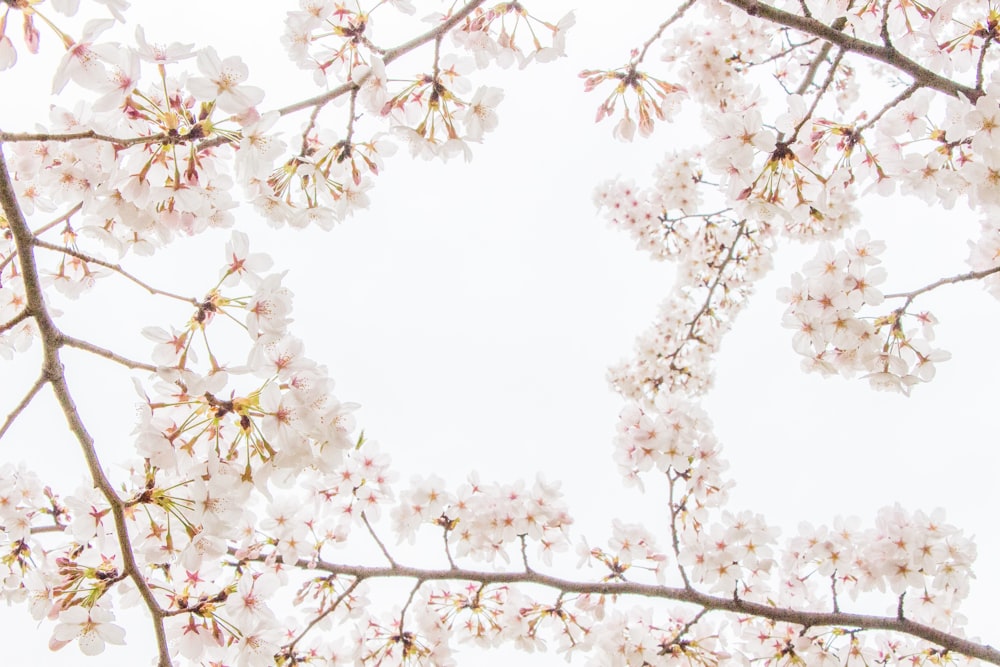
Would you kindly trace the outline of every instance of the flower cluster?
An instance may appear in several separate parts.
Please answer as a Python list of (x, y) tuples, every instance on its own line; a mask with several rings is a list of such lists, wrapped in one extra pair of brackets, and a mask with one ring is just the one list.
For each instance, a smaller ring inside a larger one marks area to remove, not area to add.
[(493, 562), (498, 557), (506, 562), (511, 560), (510, 547), (521, 548), (522, 540), (535, 543), (538, 557), (551, 564), (554, 552), (566, 549), (568, 542), (565, 530), (572, 522), (556, 485), (539, 478), (529, 489), (522, 483), (505, 485), (481, 483), (473, 476), (455, 492), (448, 492), (440, 478), (415, 479), (411, 488), (400, 493), (400, 502), (392, 511), (393, 523), (400, 540), (414, 541), (420, 524), (432, 524), (444, 529), (448, 543), (454, 550), (454, 557)]
[(853, 600), (866, 593), (889, 591), (898, 597), (908, 593), (905, 599), (906, 616), (946, 628), (952, 628), (959, 620), (952, 616), (968, 593), (976, 552), (975, 545), (955, 527), (947, 524), (942, 509), (929, 514), (920, 511), (910, 512), (897, 505), (880, 509), (873, 528), (864, 530), (856, 518), (839, 518), (830, 526), (814, 526), (804, 523), (783, 551), (783, 569), (799, 575), (780, 592), (787, 601), (829, 604), (831, 595), (846, 594)]
[(611, 225), (630, 231), (637, 238), (640, 248), (648, 250), (657, 258), (676, 258), (678, 262), (678, 279), (672, 295), (661, 304), (659, 317), (638, 340), (636, 357), (610, 370), (610, 381), (616, 389), (631, 400), (652, 399), (660, 390), (683, 391), (692, 396), (704, 392), (711, 384), (710, 359), (752, 291), (754, 281), (769, 269), (772, 240), (771, 226), (765, 222), (735, 219), (729, 209), (709, 214), (687, 213), (685, 207), (697, 201), (700, 176), (692, 157), (672, 156), (661, 165), (658, 186), (678, 175), (671, 187), (637, 188), (629, 182), (609, 182), (599, 190), (595, 198)]
[[(483, 68), (494, 62), (505, 69), (516, 63), (521, 69), (533, 61), (543, 63), (565, 55), (565, 43), (566, 33), (575, 23), (575, 15), (571, 12), (554, 24), (535, 17), (519, 2), (502, 2), (487, 8), (477, 8), (452, 35), (455, 42), (473, 55), (479, 68)], [(544, 44), (538, 34), (549, 36), (549, 44)]]
[(868, 307), (881, 305), (885, 299), (878, 287), (886, 277), (878, 256), (885, 248), (884, 243), (871, 240), (866, 232), (860, 232), (838, 252), (830, 243), (822, 244), (815, 258), (804, 267), (805, 274), (793, 274), (791, 287), (781, 290), (779, 297), (789, 304), (783, 320), (784, 326), (795, 330), (792, 347), (805, 358), (803, 368), (827, 374), (839, 373), (848, 377), (863, 372), (874, 388), (907, 392), (916, 383), (929, 381), (935, 374), (935, 364), (950, 358), (948, 353), (931, 347), (935, 318), (928, 312), (912, 314), (907, 311), (910, 301), (885, 315), (864, 314)]

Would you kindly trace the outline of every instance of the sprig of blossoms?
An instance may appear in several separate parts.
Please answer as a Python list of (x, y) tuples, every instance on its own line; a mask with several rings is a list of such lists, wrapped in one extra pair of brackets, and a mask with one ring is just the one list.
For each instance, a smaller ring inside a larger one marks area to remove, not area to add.
[[(909, 314), (904, 306), (885, 314), (864, 314), (869, 307), (882, 305), (884, 297), (878, 287), (886, 278), (886, 271), (878, 266), (885, 243), (871, 240), (866, 232), (859, 232), (853, 241), (848, 241), (843, 250), (837, 251), (831, 243), (821, 245), (816, 257), (805, 266), (805, 274), (793, 274), (791, 287), (780, 290), (778, 297), (789, 304), (784, 316), (783, 325), (796, 331), (793, 341), (794, 350), (805, 357), (803, 369), (829, 374), (839, 373), (848, 377), (862, 372), (874, 388), (908, 393), (912, 385), (933, 379), (936, 363), (949, 359), (949, 353), (931, 347), (935, 318), (929, 313)], [(906, 328), (907, 318), (921, 328)]]

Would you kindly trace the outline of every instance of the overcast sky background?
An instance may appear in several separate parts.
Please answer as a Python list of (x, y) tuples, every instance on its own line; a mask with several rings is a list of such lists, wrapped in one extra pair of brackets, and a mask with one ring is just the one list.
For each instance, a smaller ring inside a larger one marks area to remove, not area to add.
[[(610, 126), (592, 123), (599, 96), (584, 94), (577, 73), (585, 67), (617, 67), (662, 17), (649, 2), (610, 11), (602, 1), (538, 3), (551, 21), (575, 6), (578, 21), (568, 38), (569, 58), (521, 72), (476, 72), (473, 82), (504, 87), (499, 129), (477, 147), (471, 164), (413, 162), (402, 149), (377, 179), (370, 208), (330, 231), (271, 230), (249, 210), (238, 215), (238, 227), (251, 236), (251, 249), (270, 252), (296, 296), (294, 333), (305, 340), (309, 354), (330, 368), (340, 400), (362, 403), (357, 420), (390, 453), (403, 482), (412, 474), (438, 473), (457, 484), (473, 469), (486, 480), (533, 479), (537, 471), (562, 482), (571, 510), (591, 545), (605, 542), (612, 517), (653, 522), (666, 541), (665, 493), (651, 484), (646, 496), (622, 488), (611, 458), (611, 440), (621, 402), (603, 379), (607, 366), (630, 354), (633, 338), (650, 322), (672, 283), (673, 266), (653, 263), (598, 218), (590, 198), (595, 184), (619, 174), (646, 181), (663, 152), (686, 143), (693, 130), (684, 124), (659, 127), (651, 139), (628, 145), (613, 142)], [(857, 514), (869, 525), (879, 507), (899, 501), (909, 509), (946, 507), (949, 521), (976, 535), (980, 553), (972, 596), (966, 607), (972, 634), (997, 642), (993, 601), (1000, 589), (994, 510), (1000, 497), (996, 422), (998, 303), (975, 285), (949, 286), (918, 301), (939, 316), (938, 344), (954, 353), (932, 384), (915, 388), (912, 398), (874, 392), (863, 382), (802, 375), (774, 294), (815, 250), (788, 246), (718, 355), (718, 383), (705, 400), (736, 482), (729, 509), (760, 511), (789, 535), (799, 521), (828, 522), (837, 514)], [(262, 109), (273, 108), (316, 93), (308, 75), (297, 71), (277, 44), (283, 15), (295, 3), (258, 3), (250, 13), (243, 2), (198, 3), (196, 11), (178, 3), (140, 3), (128, 16), (144, 24), (148, 39), (213, 45), (222, 57), (238, 53), (250, 64), (251, 82), (268, 90)], [(887, 292), (909, 289), (968, 270), (963, 260), (979, 223), (970, 213), (934, 211), (913, 199), (866, 205), (864, 225), (889, 243)], [(111, 279), (66, 312), (66, 330), (137, 357), (148, 353), (149, 343), (137, 333), (145, 325), (181, 325), (190, 314)], [(128, 374), (69, 351), (64, 355), (82, 415), (107, 455), (107, 467), (130, 452), (135, 399)], [(61, 429), (48, 396), (36, 401), (4, 442), (3, 460), (27, 460), (62, 492), (71, 492), (83, 477), (82, 459)], [(129, 260), (130, 270), (181, 293), (201, 294), (215, 282), (228, 231), (179, 241), (149, 264)], [(43, 31), (43, 54), (31, 59), (17, 43), (25, 65), (1, 74), (0, 128), (26, 130), (47, 114), (48, 69), (57, 58), (52, 35)], [(43, 666), (84, 660), (74, 645), (54, 654), (45, 649), (52, 625), (38, 627), (16, 608), (0, 611), (0, 637), (15, 638), (13, 655)], [(38, 346), (29, 356), (3, 365), (0, 411), (7, 413), (36, 375)], [(140, 618), (129, 627), (130, 648), (107, 653), (93, 664), (143, 664), (153, 648), (141, 646), (146, 627)], [(524, 665), (550, 665), (557, 657), (517, 658)], [(130, 41), (132, 26), (105, 36)], [(61, 104), (71, 106), (77, 92), (70, 84)], [(479, 655), (459, 664), (485, 664)]]

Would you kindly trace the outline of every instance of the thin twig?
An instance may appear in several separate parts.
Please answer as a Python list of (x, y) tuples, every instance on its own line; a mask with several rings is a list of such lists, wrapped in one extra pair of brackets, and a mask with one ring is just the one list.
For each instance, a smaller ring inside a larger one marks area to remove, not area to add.
[(882, 14), (880, 32), (880, 37), (882, 40), (884, 46), (891, 49), (893, 47), (889, 30), (888, 24), (890, 12), (889, 9), (890, 0), (883, 0), (882, 7)]
[(681, 508), (674, 500), (675, 484), (681, 474), (675, 472), (674, 476), (668, 475), (669, 494), (668, 501), (670, 506), (671, 520), (671, 539), (677, 567), (685, 588), (690, 589), (692, 587), (685, 568), (680, 561), (680, 538), (677, 523), (678, 518)]
[[(58, 217), (33, 232), (37, 236), (65, 222), (82, 209), (82, 201), (74, 206), (69, 210)], [(7, 257), (0, 261), (0, 273), (16, 256), (16, 250)]]
[(449, 565), (453, 570), (457, 568), (452, 556), (449, 541), (450, 528), (446, 519), (443, 523), (443, 539), (445, 552)]
[(33, 233), (37, 236), (57, 226), (62, 223), (67, 221), (74, 215), (82, 209), (83, 203), (81, 202), (74, 206), (69, 210), (55, 219), (35, 230)]
[(983, 73), (983, 69), (986, 55), (989, 47), (993, 42), (993, 32), (990, 32), (986, 37), (981, 48), (976, 68), (976, 81), (975, 85), (976, 89), (982, 91), (984, 82)]
[(290, 642), (284, 647), (286, 653), (291, 653), (296, 645), (303, 639), (308, 632), (330, 614), (336, 610), (341, 602), (353, 592), (363, 580), (363, 578), (355, 578), (350, 585), (344, 592), (340, 594), (330, 607), (319, 614), (307, 624), (305, 628)]
[(518, 535), (521, 544), (520, 551), (522, 559), (522, 562), (525, 572), (531, 572), (533, 571), (529, 564), (527, 556), (527, 542), (526, 535)]
[(370, 534), (378, 546), (384, 556), (389, 562), (391, 565), (395, 566), (396, 562), (392, 557), (382, 541), (376, 534), (365, 513), (361, 511), (361, 517)]
[(36, 238), (33, 244), (38, 247), (72, 256), (83, 261), (107, 268), (119, 274), (152, 294), (176, 299), (195, 306), (199, 306), (199, 301), (192, 297), (186, 297), (153, 287), (122, 268), (120, 264), (114, 264), (68, 247), (50, 243)]
[(921, 87), (917, 84), (913, 83), (893, 99), (885, 104), (873, 117), (862, 125), (858, 126), (857, 131), (860, 132), (873, 126), (885, 113), (913, 95)]
[(839, 50), (832, 63), (825, 79), (816, 93), (811, 105), (809, 109), (793, 130), (790, 137), (785, 143), (791, 143), (795, 141), (800, 130), (813, 116), (821, 100), (832, 84), (841, 61), (845, 53), (843, 50)]
[(686, 0), (671, 16), (658, 26), (657, 30), (649, 37), (631, 63), (634, 66), (642, 62), (648, 50), (655, 41), (660, 38), (666, 29), (678, 20), (694, 5), (696, 0)]
[(811, 38), (796, 44), (789, 43), (789, 46), (781, 51), (773, 54), (761, 60), (751, 62), (741, 61), (748, 67), (755, 67), (769, 63), (781, 59), (799, 49), (803, 47), (811, 45), (818, 41), (818, 38)]
[(31, 313), (28, 309), (24, 309), (9, 320), (1, 324), (0, 325), (0, 334), (8, 331), (21, 322), (31, 317)]
[[(432, 29), (398, 46), (388, 49), (384, 52), (383, 61), (386, 65), (439, 36), (444, 35), (469, 15), (478, 7), (483, 4), (486, 0), (471, 0), (454, 14)], [(325, 105), (335, 99), (362, 85), (371, 74), (371, 70), (367, 74), (354, 81), (342, 84), (324, 93), (281, 107), (277, 111), (283, 116), (308, 108)]]
[[(799, 95), (804, 95), (812, 84), (818, 70), (822, 63), (825, 62), (832, 47), (831, 43), (825, 42), (820, 48), (816, 55), (811, 62), (796, 92)], [(842, 17), (834, 21), (832, 27), (837, 30), (842, 30), (846, 25), (846, 18)]]
[(8, 416), (0, 427), (0, 440), (3, 437), (16, 419), (30, 403), (34, 397), (48, 381), (48, 378), (42, 373), (18, 404)]
[(943, 278), (925, 286), (910, 292), (886, 294), (883, 298), (906, 298), (905, 303), (897, 310), (905, 310), (917, 296), (945, 285), (974, 280), (978, 280), (1000, 272), (1000, 266), (990, 268), (979, 271), (973, 271), (949, 277)]
[(423, 584), (423, 580), (418, 578), (411, 590), (406, 601), (401, 610), (399, 620), (399, 627), (401, 633), (404, 627), (405, 615), (416, 593)]
[(157, 371), (157, 366), (133, 360), (84, 340), (62, 334), (60, 339), (64, 345), (86, 351), (114, 362), (133, 370), (145, 370), (154, 373)]

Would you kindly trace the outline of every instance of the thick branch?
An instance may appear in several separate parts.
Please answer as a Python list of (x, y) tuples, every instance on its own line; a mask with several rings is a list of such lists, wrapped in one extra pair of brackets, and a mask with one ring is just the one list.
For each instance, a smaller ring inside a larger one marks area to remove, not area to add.
[(943, 92), (954, 97), (962, 97), (974, 102), (984, 93), (977, 88), (961, 84), (927, 69), (905, 56), (892, 46), (877, 45), (851, 36), (815, 19), (786, 12), (756, 0), (722, 0), (727, 3), (744, 11), (750, 15), (818, 37), (839, 47), (843, 50), (860, 54), (888, 65), (907, 74), (922, 86)]
[(123, 504), (103, 470), (93, 440), (82, 421), (67, 384), (58, 352), (64, 341), (45, 304), (33, 247), (36, 241), (19, 207), (6, 161), (0, 145), (0, 206), (6, 218), (17, 249), (27, 304), (26, 310), (36, 320), (41, 336), (43, 348), (42, 378), (51, 385), (71, 432), (80, 445), (95, 487), (100, 491), (110, 505), (123, 562), (123, 573), (132, 579), (152, 616), (159, 653), (159, 667), (170, 667), (171, 663), (163, 621), (163, 612), (138, 566), (129, 540)]
[(487, 584), (536, 584), (568, 593), (614, 596), (619, 595), (639, 596), (645, 599), (664, 599), (701, 606), (705, 610), (723, 611), (809, 627), (835, 627), (898, 632), (928, 641), (950, 651), (1000, 665), (1000, 651), (988, 645), (971, 641), (904, 618), (840, 612), (818, 612), (779, 607), (747, 601), (733, 597), (718, 597), (692, 589), (671, 587), (629, 582), (585, 582), (563, 579), (536, 572), (492, 572), (460, 569), (456, 570), (426, 569), (399, 565), (392, 567), (374, 567), (334, 564), (323, 561), (313, 564), (303, 561), (298, 562), (297, 567), (318, 569), (332, 574), (345, 575), (366, 579), (383, 578), (411, 578), (420, 581), (471, 581)]
[(151, 143), (159, 143), (169, 138), (166, 134), (158, 134), (125, 138), (115, 137), (102, 134), (92, 130), (70, 133), (13, 133), (0, 131), (0, 143), (38, 141), (56, 141), (61, 142), (90, 139), (108, 142), (121, 147), (127, 147), (138, 144)]

